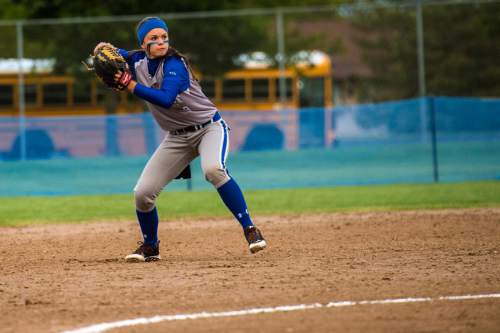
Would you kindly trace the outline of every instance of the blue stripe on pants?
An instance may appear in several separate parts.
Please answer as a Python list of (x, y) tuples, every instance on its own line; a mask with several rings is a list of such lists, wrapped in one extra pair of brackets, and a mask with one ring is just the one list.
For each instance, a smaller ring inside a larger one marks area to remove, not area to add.
[(228, 139), (227, 126), (223, 120), (220, 121), (220, 122), (223, 129), (223, 140), (220, 159), (222, 165), (224, 169), (226, 168), (225, 163), (226, 151), (228, 147), (227, 143)]

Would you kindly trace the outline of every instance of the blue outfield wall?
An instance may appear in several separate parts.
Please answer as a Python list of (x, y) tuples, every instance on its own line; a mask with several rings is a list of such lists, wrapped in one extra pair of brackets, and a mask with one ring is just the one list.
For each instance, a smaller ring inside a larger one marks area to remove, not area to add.
[[(237, 179), (244, 189), (253, 189), (330, 186), (343, 185), (434, 182), (438, 176), (439, 181), (452, 182), (471, 180), (500, 179), (500, 99), (454, 98), (436, 97), (380, 103), (337, 107), (333, 109), (313, 108), (295, 110), (260, 112), (223, 112), (223, 116), (230, 125), (231, 149), (227, 163), (231, 175)], [(122, 116), (43, 118), (26, 118), (25, 137), (19, 136), (19, 118), (0, 118), (0, 196), (130, 193), (148, 158), (164, 136), (149, 113)], [(193, 177), (191, 185), (194, 190), (210, 189), (211, 185), (205, 181), (197, 159), (192, 163)], [(173, 182), (167, 186), (167, 190), (186, 190), (188, 184), (183, 180)], [(19, 160), (22, 155), (27, 156), (27, 160)]]

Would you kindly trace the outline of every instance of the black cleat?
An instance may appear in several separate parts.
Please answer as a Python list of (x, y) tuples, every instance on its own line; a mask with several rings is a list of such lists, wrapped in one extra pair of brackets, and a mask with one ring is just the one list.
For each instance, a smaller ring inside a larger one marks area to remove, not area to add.
[(142, 242), (138, 242), (139, 246), (134, 252), (126, 256), (125, 259), (128, 262), (145, 262), (156, 261), (161, 259), (159, 252), (159, 241), (154, 245), (149, 245)]
[(262, 250), (266, 248), (267, 244), (261, 233), (259, 229), (253, 226), (251, 226), (244, 229), (244, 233), (246, 240), (247, 240), (249, 245), (249, 249), (251, 253), (255, 253)]

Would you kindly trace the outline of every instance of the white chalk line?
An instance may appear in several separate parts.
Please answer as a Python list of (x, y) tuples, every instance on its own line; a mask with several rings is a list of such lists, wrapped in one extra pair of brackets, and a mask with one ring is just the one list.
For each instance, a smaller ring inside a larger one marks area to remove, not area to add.
[(165, 315), (157, 316), (146, 318), (139, 318), (113, 322), (103, 323), (93, 325), (73, 330), (64, 331), (60, 333), (101, 333), (113, 329), (131, 326), (153, 324), (165, 321), (193, 320), (207, 318), (233, 317), (260, 314), (265, 313), (286, 312), (315, 309), (345, 307), (360, 305), (393, 304), (440, 301), (473, 300), (491, 298), (500, 298), (500, 292), (493, 294), (466, 295), (456, 296), (451, 296), (412, 298), (404, 298), (377, 300), (349, 301), (333, 301), (326, 304), (317, 303), (280, 306), (275, 307), (257, 308), (219, 312), (203, 312), (187, 314)]

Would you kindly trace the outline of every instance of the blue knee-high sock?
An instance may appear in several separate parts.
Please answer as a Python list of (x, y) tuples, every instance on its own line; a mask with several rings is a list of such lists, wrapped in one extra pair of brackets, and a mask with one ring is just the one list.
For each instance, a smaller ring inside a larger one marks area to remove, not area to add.
[(158, 238), (157, 233), (159, 220), (157, 211), (156, 206), (152, 211), (144, 213), (136, 210), (136, 213), (144, 239), (144, 243), (150, 245), (156, 245)]
[(246, 203), (242, 192), (240, 188), (236, 182), (231, 178), (230, 180), (220, 187), (217, 190), (220, 196), (225, 204), (233, 214), (239, 222), (243, 228), (253, 225), (249, 215)]

